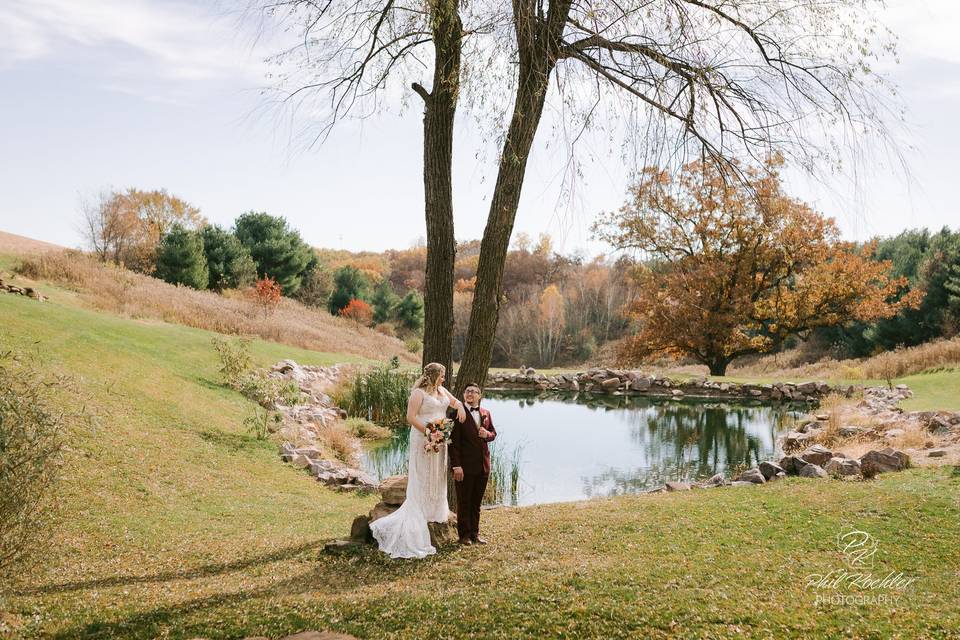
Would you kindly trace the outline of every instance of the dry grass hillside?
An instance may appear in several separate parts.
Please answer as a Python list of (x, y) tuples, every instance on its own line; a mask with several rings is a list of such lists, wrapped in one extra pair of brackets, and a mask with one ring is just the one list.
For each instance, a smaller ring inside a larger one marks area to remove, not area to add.
[(223, 295), (171, 285), (160, 280), (102, 263), (80, 251), (60, 251), (23, 254), (15, 269), (20, 277), (52, 284), (77, 293), (77, 298), (83, 306), (132, 318), (146, 318), (229, 334), (256, 336), (267, 340), (321, 352), (350, 354), (379, 360), (397, 355), (405, 362), (419, 362), (419, 355), (409, 352), (403, 342), (329, 314), (325, 311), (312, 309), (292, 300), (283, 299), (277, 310), (268, 316), (241, 294)]
[(0, 253), (20, 255), (34, 255), (56, 251), (63, 251), (64, 247), (54, 244), (36, 240), (26, 237), (2, 231), (0, 231)]

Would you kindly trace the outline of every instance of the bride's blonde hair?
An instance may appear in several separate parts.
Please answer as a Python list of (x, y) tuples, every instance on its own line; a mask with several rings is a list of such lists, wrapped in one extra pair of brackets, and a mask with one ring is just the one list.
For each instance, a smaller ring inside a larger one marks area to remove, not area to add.
[(434, 362), (426, 365), (423, 370), (422, 375), (419, 377), (414, 386), (415, 389), (422, 389), (435, 388), (441, 375), (445, 374), (445, 367), (439, 363)]

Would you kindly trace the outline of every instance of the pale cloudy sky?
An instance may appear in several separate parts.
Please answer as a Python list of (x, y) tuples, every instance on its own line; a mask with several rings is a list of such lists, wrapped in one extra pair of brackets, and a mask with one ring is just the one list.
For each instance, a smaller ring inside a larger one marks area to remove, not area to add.
[[(342, 126), (321, 146), (308, 150), (289, 138), (290, 128), (266, 104), (258, 89), (267, 85), (262, 55), (271, 45), (254, 41), (220, 5), (169, 0), (0, 0), (0, 229), (71, 246), (79, 246), (78, 199), (107, 187), (165, 188), (200, 207), (209, 220), (228, 226), (239, 213), (253, 209), (285, 216), (313, 245), (356, 250), (406, 247), (424, 234), (421, 165), (421, 121), (416, 102), (409, 110)], [(960, 90), (960, 3), (956, 0), (894, 0), (885, 14), (885, 21), (900, 37), (900, 64), (890, 71), (908, 108), (911, 180), (880, 165), (861, 177), (856, 191), (843, 182), (821, 185), (797, 178), (792, 185), (796, 195), (838, 219), (847, 237), (859, 239), (915, 226), (960, 228), (960, 211), (953, 191), (958, 181)], [(533, 236), (548, 231), (564, 251), (600, 252), (603, 247), (589, 241), (588, 225), (594, 213), (619, 206), (624, 197), (626, 169), (614, 153), (589, 164), (571, 199), (560, 199), (562, 167), (555, 152), (539, 143), (531, 160), (516, 228)], [(457, 238), (480, 238), (496, 172), (491, 157), (476, 154), (484, 142), (466, 117), (457, 130), (455, 148), (455, 201)]]

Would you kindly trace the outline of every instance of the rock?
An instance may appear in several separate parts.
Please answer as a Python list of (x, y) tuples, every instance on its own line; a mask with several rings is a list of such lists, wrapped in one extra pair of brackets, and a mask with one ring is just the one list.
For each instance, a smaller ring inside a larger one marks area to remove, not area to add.
[(815, 415), (815, 419), (819, 421), (829, 421), (830, 416), (828, 415), (830, 414), (821, 413)]
[(351, 531), (350, 536), (351, 540), (361, 542), (370, 542), (373, 540), (369, 525), (370, 520), (369, 516), (361, 515), (355, 518), (351, 526)]
[(800, 456), (788, 455), (780, 459), (779, 464), (782, 469), (789, 475), (798, 475), (801, 468), (808, 463)]
[(650, 379), (646, 377), (638, 377), (633, 379), (630, 385), (630, 388), (636, 391), (646, 391), (650, 389), (651, 383)]
[(936, 458), (945, 456), (947, 452), (943, 449), (936, 449), (928, 451), (928, 457)]
[(769, 481), (774, 478), (780, 473), (785, 473), (785, 470), (779, 465), (775, 463), (767, 461), (764, 461), (759, 464), (758, 468), (765, 480)]
[(875, 450), (870, 451), (860, 458), (861, 471), (865, 477), (870, 478), (880, 473), (895, 471), (899, 471), (910, 466), (910, 459), (908, 455), (901, 451), (887, 448), (879, 451)]
[(684, 396), (684, 393), (682, 390), (678, 389), (673, 389), (671, 391), (671, 395), (674, 397)]
[(735, 487), (743, 487), (748, 486), (750, 487), (755, 486), (756, 483), (748, 481), (734, 480), (736, 481), (731, 482), (730, 486)]
[(691, 486), (689, 483), (672, 481), (665, 482), (665, 487), (668, 492), (685, 491), (691, 490)]
[(292, 457), (291, 462), (292, 465), (297, 468), (307, 468), (311, 466), (312, 460), (306, 456), (298, 453)]
[(813, 445), (805, 450), (799, 455), (808, 463), (813, 464), (821, 467), (827, 463), (833, 457), (833, 453), (828, 449), (820, 445)]
[(824, 469), (828, 474), (836, 476), (853, 476), (861, 474), (860, 463), (856, 460), (839, 457), (833, 457), (827, 463)]
[(370, 512), (368, 518), (368, 525), (378, 519), (396, 511), (400, 507), (395, 505), (389, 505), (383, 502), (380, 502), (373, 507)]
[(817, 392), (817, 386), (815, 382), (806, 382), (796, 386), (796, 389), (800, 392), (804, 394), (809, 394)]
[(407, 479), (406, 475), (390, 476), (382, 481), (379, 488), (382, 496), (382, 501), (386, 504), (399, 506), (404, 502), (406, 493)]
[(864, 427), (850, 425), (848, 426), (841, 426), (838, 431), (839, 435), (842, 437), (853, 437), (858, 436), (862, 434), (867, 431)]
[(888, 429), (884, 434), (884, 438), (891, 439), (897, 438), (905, 434), (905, 430), (901, 428), (894, 428), (892, 429)]
[(766, 479), (762, 472), (757, 467), (743, 472), (735, 479), (738, 481), (745, 481), (760, 484), (765, 483)]
[(751, 389), (749, 392), (750, 396), (754, 397), (758, 397), (762, 395), (762, 391), (758, 389)]
[(784, 447), (788, 449), (794, 449), (804, 445), (807, 440), (812, 439), (813, 435), (806, 433), (802, 433), (798, 431), (789, 431), (784, 438)]
[(605, 391), (612, 391), (616, 389), (620, 386), (621, 382), (618, 377), (611, 377), (603, 380), (600, 383), (601, 388)]
[(726, 482), (723, 473), (717, 473), (710, 478), (696, 485), (701, 488), (709, 488), (723, 486)]
[(458, 540), (457, 521), (456, 513), (449, 512), (447, 522), (428, 522), (428, 528), (430, 533), (431, 543), (434, 547), (452, 543)]
[(829, 477), (827, 473), (821, 466), (814, 464), (808, 464), (800, 469), (799, 476), (806, 478), (824, 478)]

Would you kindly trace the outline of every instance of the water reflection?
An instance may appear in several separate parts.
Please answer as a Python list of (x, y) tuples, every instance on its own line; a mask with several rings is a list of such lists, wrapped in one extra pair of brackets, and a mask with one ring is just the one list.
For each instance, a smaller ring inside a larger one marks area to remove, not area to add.
[[(666, 480), (696, 480), (743, 465), (753, 465), (774, 455), (777, 436), (783, 431), (785, 418), (797, 414), (800, 408), (764, 405), (760, 403), (733, 404), (710, 401), (653, 399), (645, 397), (547, 393), (498, 393), (484, 399), (484, 406), (491, 410), (499, 434), (492, 453), (495, 470), (486, 501), (501, 504), (534, 504), (637, 492), (663, 485)], [(370, 448), (363, 456), (363, 467), (379, 478), (405, 472), (407, 463), (407, 435), (405, 431), (386, 442)]]

